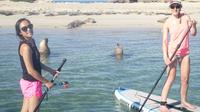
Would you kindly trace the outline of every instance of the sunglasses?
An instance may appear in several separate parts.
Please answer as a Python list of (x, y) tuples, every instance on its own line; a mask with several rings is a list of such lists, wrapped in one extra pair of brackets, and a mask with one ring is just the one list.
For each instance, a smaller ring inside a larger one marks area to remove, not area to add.
[(24, 32), (27, 32), (29, 30), (27, 29), (32, 30), (33, 28), (33, 24), (29, 24), (28, 26), (25, 26), (20, 29)]
[(177, 4), (173, 4), (169, 7), (172, 9), (176, 9), (174, 8), (178, 9), (182, 8), (182, 6)]

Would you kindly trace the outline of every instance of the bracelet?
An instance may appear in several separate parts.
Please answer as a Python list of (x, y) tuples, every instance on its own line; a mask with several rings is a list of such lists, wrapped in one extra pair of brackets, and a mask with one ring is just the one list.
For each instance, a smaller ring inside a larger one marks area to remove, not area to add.
[(42, 80), (42, 84), (43, 82), (44, 84), (48, 82), (48, 79), (47, 81), (44, 77)]

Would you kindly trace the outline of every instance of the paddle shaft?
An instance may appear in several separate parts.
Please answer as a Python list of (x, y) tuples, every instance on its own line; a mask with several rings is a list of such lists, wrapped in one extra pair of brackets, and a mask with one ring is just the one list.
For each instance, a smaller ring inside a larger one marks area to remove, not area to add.
[[(180, 103), (180, 101), (176, 101), (178, 102), (174, 102), (166, 105), (170, 108), (173, 108), (177, 110), (181, 110), (180, 111), (182, 110), (181, 107), (176, 107), (175, 105), (181, 104)], [(151, 100), (157, 103), (161, 103), (162, 102), (154, 99), (149, 98), (149, 100)], [(138, 96), (145, 98), (147, 98), (141, 95)]]
[[(168, 66), (169, 65), (165, 65), (165, 66), (161, 73), (159, 77), (155, 83), (153, 87), (148, 95), (142, 105), (139, 111), (140, 112), (142, 111), (142, 109), (146, 103), (152, 93), (160, 80), (165, 72)], [(189, 33), (192, 26), (193, 25), (191, 25), (185, 35), (177, 46), (173, 54), (170, 59), (170, 61), (173, 59), (176, 54), (177, 51), (180, 47), (185, 38), (188, 34)]]
[[(39, 108), (42, 102), (47, 94), (49, 90), (47, 87), (46, 90), (43, 94), (40, 100), (39, 101), (38, 105), (35, 107), (34, 112), (38, 112), (37, 111)], [(66, 61), (66, 59), (63, 59), (63, 60), (61, 64), (57, 70), (58, 71), (60, 72), (62, 68)], [(57, 76), (54, 76), (52, 80), (51, 79), (52, 84)]]

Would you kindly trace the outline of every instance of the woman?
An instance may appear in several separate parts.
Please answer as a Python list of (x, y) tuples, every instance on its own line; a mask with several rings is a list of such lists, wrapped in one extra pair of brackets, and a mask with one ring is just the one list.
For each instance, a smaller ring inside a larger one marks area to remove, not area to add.
[[(195, 106), (189, 103), (187, 99), (187, 94), (190, 72), (190, 67), (189, 46), (189, 33), (187, 33), (190, 29), (190, 35), (191, 33), (194, 37), (195, 36), (197, 32), (196, 25), (196, 20), (192, 19), (187, 15), (181, 12), (182, 5), (180, 1), (171, 1), (169, 6), (171, 9), (171, 15), (165, 22), (163, 28), (163, 56), (165, 64), (169, 66), (168, 77), (163, 88), (161, 96), (161, 104), (160, 108), (161, 112), (169, 112), (169, 110), (167, 107), (167, 97), (171, 87), (176, 75), (177, 64), (181, 65), (180, 66), (181, 74), (181, 90), (180, 88), (181, 103), (182, 107), (183, 107), (189, 110), (194, 110)], [(174, 59), (170, 60), (170, 59), (175, 51), (177, 46), (181, 41), (184, 37), (185, 38), (180, 47), (177, 51), (175, 56)], [(191, 28), (191, 29), (188, 28), (192, 27)]]
[(33, 112), (33, 111), (39, 102), (40, 97), (41, 99), (42, 93), (42, 83), (44, 83), (46, 87), (48, 87), (50, 90), (53, 86), (53, 83), (42, 77), (41, 72), (42, 69), (49, 72), (53, 75), (58, 75), (58, 72), (46, 66), (40, 62), (40, 57), (39, 52), (35, 44), (35, 42), (33, 38), (32, 39), (33, 33), (33, 26), (29, 20), (25, 18), (20, 18), (16, 23), (15, 27), (17, 36), (20, 38), (19, 49), (18, 47), (18, 52), (20, 59), (21, 65), (23, 72), (23, 76), (21, 80), (20, 79), (20, 84), (23, 96), (24, 96), (23, 101), (21, 112)]

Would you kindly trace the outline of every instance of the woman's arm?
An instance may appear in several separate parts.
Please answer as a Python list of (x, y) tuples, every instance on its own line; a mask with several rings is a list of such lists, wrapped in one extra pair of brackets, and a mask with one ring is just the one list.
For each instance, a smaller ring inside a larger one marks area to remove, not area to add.
[(41, 64), (41, 68), (46, 71), (50, 73), (54, 76), (57, 72), (57, 71), (49, 67), (42, 63)]

